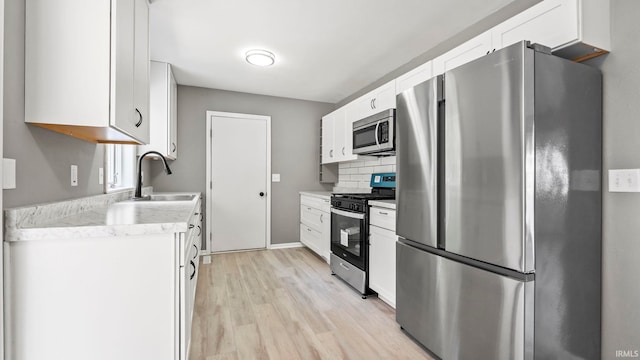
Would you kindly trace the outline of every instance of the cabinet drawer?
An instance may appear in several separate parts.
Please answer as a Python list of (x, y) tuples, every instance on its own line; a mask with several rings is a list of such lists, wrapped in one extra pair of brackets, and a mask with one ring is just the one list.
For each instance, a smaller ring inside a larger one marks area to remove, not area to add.
[(303, 224), (300, 224), (300, 242), (318, 254), (321, 254), (321, 246), (322, 236), (320, 232), (309, 227)]
[(330, 203), (329, 199), (324, 199), (316, 197), (301, 195), (300, 201), (301, 205), (302, 205), (324, 211), (325, 212), (330, 212)]
[(377, 207), (370, 207), (370, 224), (395, 232), (396, 226), (396, 212), (395, 210)]
[(323, 225), (328, 219), (328, 215), (326, 215), (321, 211), (317, 209), (302, 205), (300, 211), (300, 220), (304, 225), (308, 226), (317, 231), (321, 233)]

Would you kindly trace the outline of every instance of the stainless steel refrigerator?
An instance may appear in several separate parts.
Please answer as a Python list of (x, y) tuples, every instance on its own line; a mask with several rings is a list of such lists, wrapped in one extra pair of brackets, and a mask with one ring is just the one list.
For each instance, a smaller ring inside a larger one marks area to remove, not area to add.
[(441, 359), (600, 359), (601, 239), (602, 78), (599, 70), (550, 55), (540, 46), (535, 50), (524, 41), (461, 66), (403, 92), (397, 96), (397, 235), (397, 321), (405, 331)]

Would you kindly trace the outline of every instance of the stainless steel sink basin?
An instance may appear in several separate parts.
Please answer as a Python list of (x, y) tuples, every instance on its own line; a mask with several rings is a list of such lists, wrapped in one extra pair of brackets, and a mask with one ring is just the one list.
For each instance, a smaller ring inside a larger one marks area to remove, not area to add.
[(137, 199), (134, 198), (130, 200), (139, 201), (192, 201), (196, 195), (180, 194), (152, 194), (152, 195)]

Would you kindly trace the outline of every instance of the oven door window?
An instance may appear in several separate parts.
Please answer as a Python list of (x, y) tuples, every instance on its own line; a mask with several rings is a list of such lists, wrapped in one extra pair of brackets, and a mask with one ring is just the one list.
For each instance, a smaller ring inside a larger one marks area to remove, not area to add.
[(353, 264), (361, 268), (364, 266), (364, 259), (366, 240), (365, 220), (332, 213), (331, 233), (332, 249), (335, 253), (338, 249), (337, 257), (345, 258)]

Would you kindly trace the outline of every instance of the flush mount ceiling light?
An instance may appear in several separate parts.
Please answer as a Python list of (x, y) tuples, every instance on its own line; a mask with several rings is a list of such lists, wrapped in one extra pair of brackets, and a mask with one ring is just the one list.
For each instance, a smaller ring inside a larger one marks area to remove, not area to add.
[(260, 66), (264, 67), (273, 65), (275, 62), (275, 55), (269, 51), (258, 49), (254, 49), (246, 52), (245, 57), (247, 62), (253, 65)]

